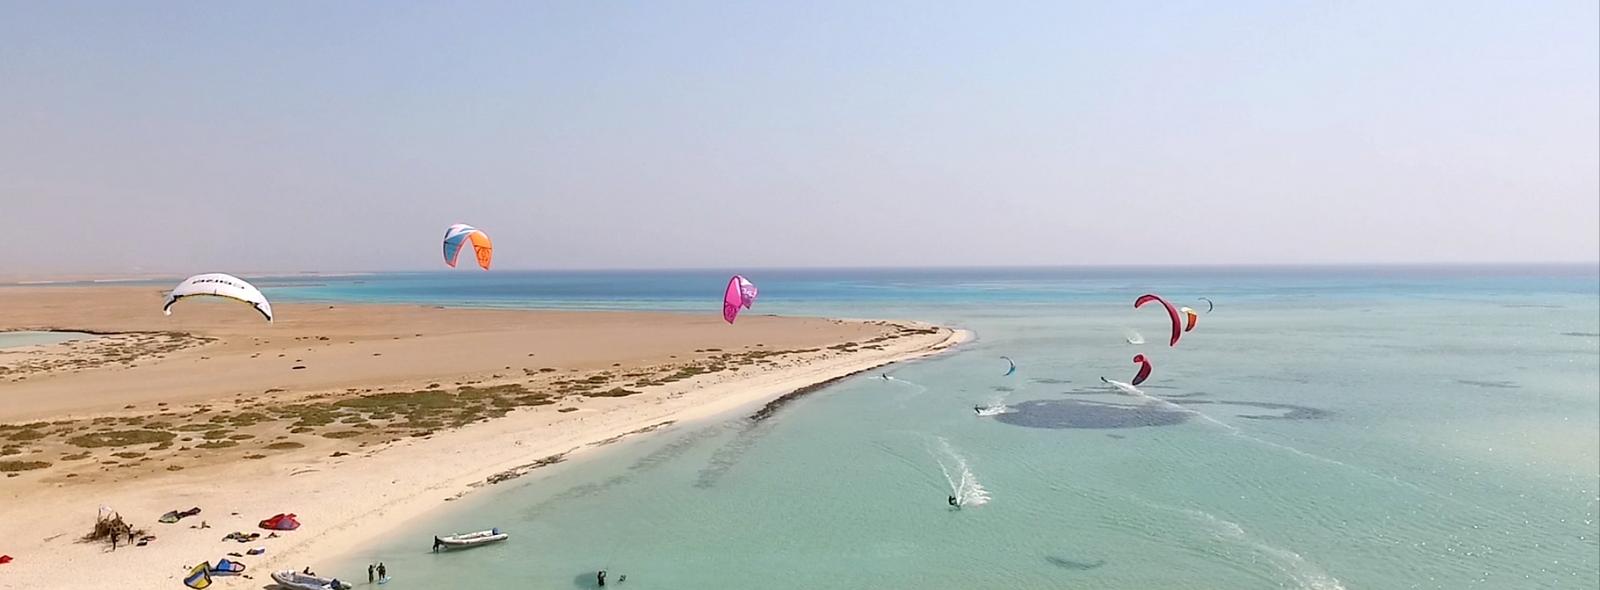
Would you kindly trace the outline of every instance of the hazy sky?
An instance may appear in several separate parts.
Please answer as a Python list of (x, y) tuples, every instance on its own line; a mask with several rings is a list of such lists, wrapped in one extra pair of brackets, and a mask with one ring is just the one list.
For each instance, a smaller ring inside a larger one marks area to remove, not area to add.
[(0, 0), (0, 236), (7, 254), (0, 273), (437, 269), (443, 228), (459, 220), (491, 232), (500, 268), (1479, 261), (1590, 261), (1600, 257), (1600, 14), (1595, 0), (1540, 2), (859, 2), (94, 2)]

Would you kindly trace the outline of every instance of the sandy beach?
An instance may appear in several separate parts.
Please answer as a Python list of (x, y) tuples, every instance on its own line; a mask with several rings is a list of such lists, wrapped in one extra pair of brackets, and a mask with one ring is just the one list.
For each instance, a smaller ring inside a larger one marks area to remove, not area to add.
[[(273, 325), (239, 304), (216, 301), (182, 301), (169, 318), (160, 314), (161, 290), (142, 287), (101, 286), (0, 288), (0, 330), (66, 330), (93, 333), (91, 338), (60, 344), (0, 349), (0, 468), (7, 472), (0, 482), (0, 552), (16, 559), (0, 571), (0, 588), (178, 587), (189, 566), (260, 546), (266, 554), (236, 558), (248, 565), (247, 578), (218, 578), (216, 587), (262, 588), (275, 569), (315, 568), (444, 503), (630, 435), (763, 402), (811, 385), (894, 362), (930, 355), (963, 340), (965, 333), (909, 322), (856, 321), (747, 315), (729, 327), (717, 315), (445, 309), (424, 306), (281, 304)], [(78, 541), (92, 526), (99, 506), (108, 506), (155, 539), (146, 546), (118, 548)], [(242, 544), (221, 539), (232, 531), (268, 533), (255, 523), (282, 511), (298, 514), (302, 528)], [(203, 512), (173, 524), (156, 523), (161, 513), (195, 507)], [(365, 572), (318, 572), (352, 579)]]

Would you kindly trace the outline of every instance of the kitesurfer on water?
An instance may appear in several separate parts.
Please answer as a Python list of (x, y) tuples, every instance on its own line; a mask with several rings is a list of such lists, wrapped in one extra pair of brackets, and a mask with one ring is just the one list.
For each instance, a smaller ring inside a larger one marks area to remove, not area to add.
[(960, 508), (957, 497), (951, 494), (948, 498), (948, 503), (950, 506)]
[(606, 570), (599, 570), (597, 573), (597, 582), (600, 587), (604, 587), (606, 582)]

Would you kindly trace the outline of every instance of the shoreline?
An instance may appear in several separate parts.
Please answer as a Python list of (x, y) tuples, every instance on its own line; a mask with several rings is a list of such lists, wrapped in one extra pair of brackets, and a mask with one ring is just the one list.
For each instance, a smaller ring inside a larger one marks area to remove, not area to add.
[[(936, 355), (970, 338), (970, 333), (913, 322), (750, 316), (732, 327), (700, 314), (451, 309), (379, 304), (284, 304), (270, 327), (235, 305), (191, 305), (162, 318), (159, 291), (142, 287), (0, 289), (0, 301), (11, 313), (0, 321), (0, 331), (52, 327), (104, 334), (96, 339), (0, 350), (0, 461), (42, 462), (46, 467), (8, 471), (0, 481), (0, 517), (12, 542), (0, 541), (0, 551), (17, 559), (0, 570), (0, 581), (32, 588), (68, 587), (59, 572), (74, 571), (71, 586), (150, 587), (179, 584), (191, 565), (261, 545), (267, 554), (243, 559), (249, 577), (217, 578), (212, 588), (260, 588), (274, 569), (330, 568), (371, 542), (455, 500), (555, 462), (586, 458), (590, 450), (687, 421), (708, 419), (760, 404), (782, 404), (840, 379), (881, 366)], [(157, 537), (149, 546), (111, 551), (103, 544), (77, 542), (103, 504)], [(268, 539), (255, 522), (278, 513), (296, 513), (303, 527)], [(204, 511), (174, 524), (156, 524), (156, 515), (194, 507)], [(219, 540), (230, 531), (262, 532), (264, 538), (242, 545)], [(114, 440), (131, 432), (164, 438)]]
[[(475, 493), (493, 493), (492, 486), (549, 465), (587, 459), (594, 451), (634, 437), (656, 433), (682, 423), (726, 418), (741, 409), (757, 407), (759, 412), (791, 396), (798, 398), (825, 388), (841, 380), (882, 367), (934, 356), (970, 340), (971, 333), (964, 330), (950, 330), (937, 340), (894, 355), (848, 361), (816, 368), (798, 375), (777, 375), (754, 382), (734, 381), (711, 386), (696, 394), (710, 396), (722, 390), (745, 390), (741, 393), (720, 396), (706, 402), (635, 420), (601, 431), (591, 432), (585, 439), (553, 441), (543, 446), (526, 449), (527, 456), (515, 460), (516, 464), (503, 463), (473, 469), (444, 483), (421, 490), (416, 494), (362, 516), (378, 522), (349, 531), (347, 537), (330, 539), (326, 533), (266, 562), (288, 569), (301, 562), (311, 563), (313, 555), (318, 563), (336, 564), (351, 561), (363, 545), (388, 533), (406, 528), (416, 520), (445, 507), (448, 502)], [(511, 477), (490, 483), (489, 479), (509, 472), (516, 473)], [(439, 497), (450, 489), (461, 489), (457, 494)], [(531, 463), (526, 462), (527, 457), (538, 457)]]

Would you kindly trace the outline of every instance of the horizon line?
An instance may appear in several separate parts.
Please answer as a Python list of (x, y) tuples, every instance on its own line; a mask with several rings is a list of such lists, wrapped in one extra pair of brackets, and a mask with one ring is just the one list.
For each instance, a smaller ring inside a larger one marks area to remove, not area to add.
[[(749, 266), (741, 268), (758, 271), (825, 271), (916, 270), (939, 271), (1014, 270), (1198, 270), (1382, 269), (1477, 268), (1490, 269), (1557, 268), (1593, 270), (1600, 274), (1600, 260), (1588, 261), (1440, 262), (1322, 262), (1300, 263), (1195, 263), (1085, 264), (963, 265), (769, 266)], [(483, 276), (490, 273), (550, 273), (661, 272), (725, 272), (737, 267), (725, 266), (679, 267), (584, 267), (580, 268), (540, 267), (505, 268), (488, 271), (464, 272), (452, 269), (327, 270), (282, 270), (235, 272), (228, 273), (261, 278), (365, 276), (387, 274), (434, 274), (457, 273), (472, 276)], [(177, 271), (132, 271), (134, 272), (18, 273), (0, 279), (0, 285), (105, 282), (134, 282), (191, 276)]]

